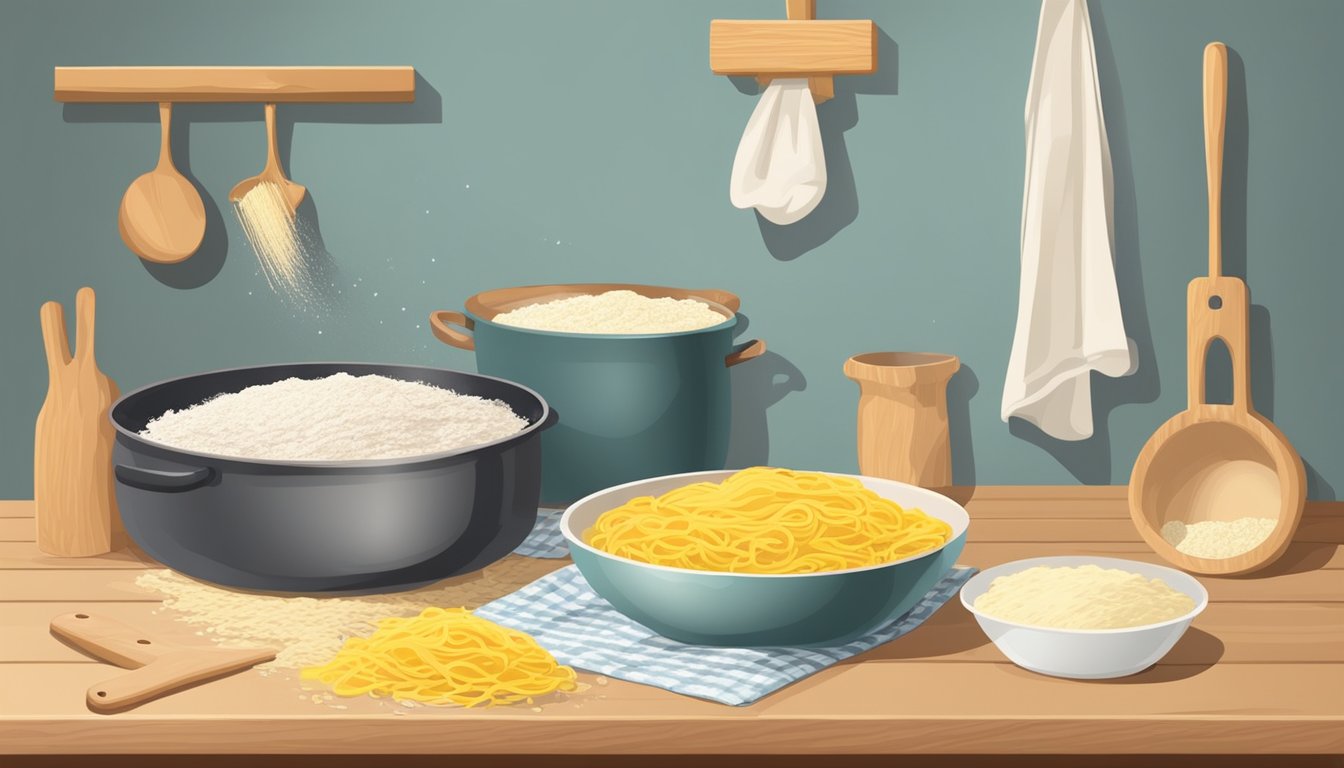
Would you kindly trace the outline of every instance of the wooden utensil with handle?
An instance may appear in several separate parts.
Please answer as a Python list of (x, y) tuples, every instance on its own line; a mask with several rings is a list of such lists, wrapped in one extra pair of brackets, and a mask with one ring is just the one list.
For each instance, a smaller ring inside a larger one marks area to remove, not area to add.
[(118, 395), (117, 385), (99, 370), (95, 357), (95, 292), (86, 286), (76, 294), (76, 350), (71, 356), (62, 305), (49, 301), (39, 309), (49, 375), (48, 391), (36, 423), (34, 447), (34, 492), (39, 550), (51, 555), (71, 557), (94, 556), (122, 548), (127, 543), (115, 502), (111, 455), (115, 434), (107, 412)]
[(278, 153), (276, 125), (276, 104), (266, 103), (264, 109), (267, 137), (267, 159), (262, 171), (256, 176), (241, 180), (231, 191), (229, 197), (231, 202), (238, 203), (255, 187), (263, 183), (272, 183), (279, 186), (291, 212), (296, 211), (306, 195), (306, 187), (296, 183), (287, 178), (281, 165)]
[(122, 239), (130, 249), (146, 261), (167, 264), (181, 262), (196, 252), (202, 243), (206, 226), (206, 218), (203, 200), (195, 187), (174, 165), (170, 143), (172, 103), (160, 103), (161, 141), (159, 160), (155, 169), (136, 178), (123, 195), (119, 210), (118, 222)]
[[(1222, 43), (1211, 43), (1204, 51), (1204, 120), (1209, 212), (1209, 276), (1190, 281), (1187, 297), (1188, 408), (1161, 426), (1141, 451), (1131, 475), (1129, 497), (1130, 515), (1139, 533), (1155, 552), (1187, 571), (1215, 575), (1247, 573), (1267, 566), (1285, 552), (1300, 521), (1305, 499), (1304, 463), (1280, 430), (1252, 406), (1249, 343), (1249, 291), (1243, 280), (1221, 274), (1221, 195), (1227, 79), (1227, 50)], [(1226, 558), (1203, 558), (1181, 552), (1161, 535), (1163, 524), (1174, 520), (1188, 524), (1209, 521), (1230, 521), (1246, 517), (1275, 519), (1275, 526), (1266, 540), (1245, 552)], [(1206, 356), (1215, 339), (1225, 342), (1232, 361), (1233, 395), (1231, 404), (1211, 404), (1206, 401)]]
[(91, 686), (86, 695), (88, 709), (106, 714), (122, 711), (195, 684), (240, 671), (276, 658), (272, 649), (229, 649), (213, 647), (187, 647), (149, 637), (134, 628), (109, 618), (80, 612), (60, 615), (51, 620), (50, 629), (53, 634), (95, 657), (134, 671)]

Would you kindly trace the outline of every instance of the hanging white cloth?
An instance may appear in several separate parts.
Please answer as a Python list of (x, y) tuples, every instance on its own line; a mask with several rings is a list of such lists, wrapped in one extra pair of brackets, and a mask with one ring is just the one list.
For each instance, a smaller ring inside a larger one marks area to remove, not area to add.
[(1114, 378), (1132, 373), (1132, 354), (1124, 329), (1113, 263), (1112, 200), (1112, 169), (1097, 79), (1095, 56), (1086, 0), (1043, 0), (1026, 107), (1026, 167), (1021, 235), (1021, 276), (1017, 325), (1003, 393), (1001, 418), (1019, 417), (1036, 425), (1048, 435), (1061, 440), (1084, 440), (1094, 433), (1090, 381), (1092, 370)]
[(753, 208), (769, 221), (781, 225), (791, 224), (805, 217), (817, 206), (825, 192), (827, 177), (816, 107), (806, 79), (773, 79), (761, 97), (749, 120), (736, 152), (730, 182), (730, 200), (738, 208)]

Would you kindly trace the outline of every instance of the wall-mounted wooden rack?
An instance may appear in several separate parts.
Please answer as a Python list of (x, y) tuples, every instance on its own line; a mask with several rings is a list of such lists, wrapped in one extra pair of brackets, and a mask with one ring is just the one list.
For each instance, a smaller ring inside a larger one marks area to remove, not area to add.
[(415, 98), (415, 69), (408, 66), (356, 67), (56, 67), (54, 75), (54, 98), (62, 102), (253, 102), (266, 103), (341, 102), (413, 102)]
[(754, 76), (764, 86), (774, 77), (807, 77), (815, 101), (820, 104), (834, 95), (833, 76), (871, 74), (878, 69), (877, 27), (872, 20), (816, 20), (815, 15), (815, 0), (786, 0), (787, 20), (712, 20), (710, 27), (710, 67), (715, 74), (733, 76)]

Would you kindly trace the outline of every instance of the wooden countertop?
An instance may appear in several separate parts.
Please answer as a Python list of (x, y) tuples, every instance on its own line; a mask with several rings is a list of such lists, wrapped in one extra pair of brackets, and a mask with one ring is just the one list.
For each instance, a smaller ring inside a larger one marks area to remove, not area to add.
[[(1249, 578), (1202, 578), (1212, 604), (1162, 663), (1138, 675), (1114, 681), (1080, 682), (1037, 676), (1008, 663), (954, 598), (916, 632), (800, 682), (751, 706), (735, 708), (583, 673), (586, 690), (528, 706), (475, 710), (416, 708), (394, 716), (395, 707), (364, 698), (315, 703), (291, 673), (241, 673), (113, 716), (93, 715), (84, 705), (85, 688), (118, 673), (54, 639), (47, 624), (58, 613), (90, 608), (153, 632), (190, 639), (194, 632), (160, 609), (157, 597), (135, 586), (137, 573), (154, 565), (128, 551), (91, 559), (50, 559), (36, 550), (31, 501), (0, 503), (0, 755), (253, 754), (292, 755), (415, 754), (679, 755), (1218, 754), (1342, 755), (1344, 745), (1344, 503), (1311, 503), (1288, 555), (1266, 572)], [(1123, 487), (1057, 487), (958, 488), (973, 520), (962, 562), (982, 568), (1034, 555), (1094, 554), (1158, 562), (1130, 526)], [(453, 580), (469, 605), (504, 594), (568, 562), (511, 557), (483, 571)]]

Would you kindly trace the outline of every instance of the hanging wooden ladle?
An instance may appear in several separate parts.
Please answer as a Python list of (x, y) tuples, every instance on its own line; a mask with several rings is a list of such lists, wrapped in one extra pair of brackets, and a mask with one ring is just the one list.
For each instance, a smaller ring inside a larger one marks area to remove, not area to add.
[(159, 160), (155, 169), (136, 178), (125, 192), (120, 204), (118, 219), (120, 233), (126, 246), (146, 261), (167, 264), (181, 262), (196, 252), (202, 243), (206, 226), (206, 218), (203, 200), (195, 187), (174, 165), (170, 145), (172, 103), (160, 103), (161, 141)]
[(230, 202), (237, 203), (258, 185), (267, 182), (276, 184), (280, 189), (291, 211), (296, 211), (306, 195), (306, 187), (296, 183), (287, 178), (281, 165), (277, 149), (276, 126), (276, 104), (268, 103), (264, 106), (268, 145), (267, 159), (264, 168), (258, 175), (242, 180), (231, 191), (229, 196)]
[[(1250, 379), (1248, 289), (1242, 279), (1222, 275), (1221, 231), (1221, 192), (1227, 80), (1227, 51), (1222, 43), (1211, 43), (1204, 51), (1204, 114), (1209, 213), (1209, 277), (1196, 278), (1189, 284), (1187, 304), (1188, 407), (1161, 426), (1141, 451), (1131, 475), (1129, 501), (1131, 517), (1139, 533), (1157, 554), (1187, 571), (1213, 575), (1247, 573), (1269, 565), (1286, 550), (1299, 523), (1305, 500), (1304, 463), (1278, 427), (1253, 409)], [(1245, 517), (1275, 519), (1275, 526), (1266, 540), (1250, 550), (1228, 558), (1204, 558), (1182, 553), (1160, 534), (1167, 522), (1229, 521)], [(1206, 356), (1214, 339), (1222, 339), (1231, 355), (1234, 397), (1229, 405), (1206, 402)]]

